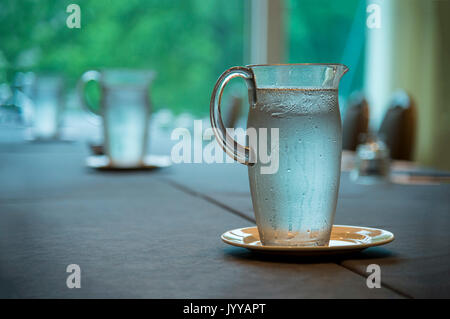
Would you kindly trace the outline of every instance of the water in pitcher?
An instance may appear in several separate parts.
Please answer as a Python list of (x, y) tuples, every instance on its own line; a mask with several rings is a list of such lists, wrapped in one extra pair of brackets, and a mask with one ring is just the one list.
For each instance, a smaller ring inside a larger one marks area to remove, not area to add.
[(276, 174), (261, 174), (260, 162), (248, 168), (255, 214), (262, 243), (269, 245), (286, 245), (319, 246), (328, 244), (335, 211), (335, 205), (339, 187), (341, 148), (341, 125), (337, 90), (331, 89), (262, 88), (256, 90), (257, 100), (256, 106), (250, 109), (248, 127), (261, 128), (279, 128), (279, 168)]

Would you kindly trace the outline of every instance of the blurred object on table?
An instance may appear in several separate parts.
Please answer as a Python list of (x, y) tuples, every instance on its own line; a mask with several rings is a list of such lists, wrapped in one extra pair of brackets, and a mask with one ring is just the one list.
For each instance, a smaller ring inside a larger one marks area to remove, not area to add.
[(104, 150), (104, 146), (103, 143), (99, 143), (89, 142), (88, 145), (90, 150), (93, 155), (103, 155), (105, 154)]
[(224, 123), (226, 128), (234, 128), (241, 114), (243, 101), (242, 97), (240, 97), (236, 95), (232, 96), (231, 102), (229, 107), (227, 113), (224, 118), (225, 123)]
[(354, 151), (342, 150), (341, 165), (341, 171), (347, 172), (352, 170), (354, 167), (355, 157), (355, 153)]
[(32, 72), (17, 72), (14, 77), (13, 86), (12, 84), (13, 91), (13, 95), (17, 105), (20, 109), (20, 113), (22, 118), (22, 123), (27, 127), (31, 128), (33, 124), (33, 111), (34, 103), (32, 100), (32, 87), (36, 80), (36, 75)]
[[(100, 71), (92, 70), (85, 72), (80, 79), (78, 90), (82, 104), (86, 109), (102, 119), (104, 136), (102, 143), (90, 145), (92, 152), (97, 155), (105, 154), (109, 161), (109, 166), (113, 168), (137, 168), (143, 166), (145, 157), (147, 155), (148, 127), (151, 108), (151, 100), (149, 94), (150, 86), (155, 76), (155, 72), (151, 70), (137, 69), (110, 69)], [(101, 90), (100, 104), (90, 103), (85, 92), (85, 85), (92, 81), (98, 83)]]
[(344, 116), (343, 123), (343, 149), (352, 151), (356, 150), (358, 143), (358, 138), (363, 134), (368, 132), (369, 114), (369, 109), (367, 101), (362, 93), (363, 92), (356, 92), (352, 94), (349, 100), (349, 103)]
[(174, 116), (173, 112), (169, 109), (165, 108), (166, 109), (161, 109), (154, 113), (151, 120), (152, 120), (152, 124), (150, 125), (154, 125), (159, 131), (159, 129), (165, 131), (170, 131), (173, 129), (174, 121)]
[[(392, 160), (390, 167), (390, 175), (389, 179), (391, 183), (397, 184), (414, 185), (437, 185), (446, 183), (450, 183), (450, 173), (442, 172), (432, 168), (423, 167), (412, 161), (396, 160)], [(348, 151), (344, 150), (342, 153), (342, 162), (341, 168), (343, 172), (351, 171), (355, 168), (356, 152)]]
[(53, 74), (37, 74), (29, 73), (18, 73), (16, 77), (17, 87), (31, 100), (31, 104), (23, 103), (22, 107), (24, 120), (26, 124), (30, 126), (28, 133), (27, 139), (34, 140), (54, 140), (60, 138), (60, 129), (62, 117), (64, 110), (64, 80), (61, 75)]
[(390, 151), (390, 155), (392, 159), (405, 160), (412, 160), (415, 139), (416, 123), (416, 106), (411, 96), (403, 90), (397, 90), (392, 96), (389, 107), (384, 117), (378, 132), (379, 136), (383, 137)]
[[(400, 172), (407, 172), (416, 171), (422, 168), (416, 163), (411, 161), (395, 160), (391, 160), (391, 171)], [(354, 151), (343, 150), (342, 152), (341, 171), (347, 172), (352, 171), (355, 166), (355, 162), (356, 152)]]
[(8, 99), (9, 98), (10, 98), (12, 94), (10, 86), (6, 83), (0, 83), (0, 106), (4, 105)]
[(352, 180), (360, 184), (371, 184), (388, 182), (390, 171), (390, 165), (389, 150), (384, 142), (376, 135), (370, 133), (368, 134), (364, 134), (362, 138), (365, 140), (362, 144), (358, 145), (355, 158), (355, 165), (350, 175)]
[(0, 86), (0, 125), (5, 126), (16, 126), (22, 124), (21, 107), (21, 100), (20, 96), (22, 93), (14, 85), (11, 87), (6, 83), (2, 83)]

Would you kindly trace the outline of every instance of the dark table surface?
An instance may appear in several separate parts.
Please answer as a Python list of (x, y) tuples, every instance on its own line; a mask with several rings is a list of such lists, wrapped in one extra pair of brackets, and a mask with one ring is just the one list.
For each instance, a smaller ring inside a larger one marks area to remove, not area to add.
[[(399, 298), (450, 297), (450, 185), (389, 185), (359, 186), (350, 181), (347, 173), (343, 172), (335, 223), (383, 228), (396, 234), (395, 241), (385, 246), (371, 248), (357, 254), (320, 258), (286, 258), (254, 254), (244, 249), (228, 246), (220, 241), (220, 236), (224, 231), (254, 224), (246, 167), (239, 164), (182, 164), (159, 170), (124, 172), (101, 172), (84, 167), (84, 160), (88, 153), (85, 143), (39, 143), (13, 142), (0, 144), (0, 297), (39, 298), (95, 298), (99, 297), (126, 298)], [(81, 269), (81, 289), (69, 289), (66, 285), (68, 264), (78, 264)], [(368, 264), (378, 264), (381, 268), (381, 288), (369, 289), (366, 284)]]

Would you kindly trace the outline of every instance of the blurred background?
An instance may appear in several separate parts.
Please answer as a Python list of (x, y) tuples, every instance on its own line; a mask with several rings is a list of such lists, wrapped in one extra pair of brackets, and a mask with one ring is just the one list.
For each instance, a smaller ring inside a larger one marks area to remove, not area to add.
[[(450, 148), (446, 145), (450, 135), (450, 11), (450, 1), (442, 0), (340, 0), (238, 0), (216, 1), (188, 0), (178, 1), (134, 0), (123, 1), (115, 0), (78, 1), (22, 0), (8, 1), (0, 0), (0, 138), (4, 141), (23, 138), (22, 130), (33, 124), (27, 117), (27, 74), (58, 74), (63, 80), (61, 129), (70, 139), (86, 139), (99, 134), (98, 123), (91, 122), (81, 107), (76, 85), (84, 71), (117, 68), (150, 69), (157, 73), (150, 90), (152, 104), (151, 131), (161, 138), (170, 136), (170, 129), (179, 126), (191, 126), (193, 119), (201, 119), (208, 123), (210, 94), (218, 76), (230, 66), (264, 63), (344, 63), (351, 69), (343, 78), (339, 92), (344, 131), (344, 148), (354, 152), (362, 136), (370, 132), (380, 133), (389, 147), (393, 158), (414, 161), (422, 165), (450, 170)], [(247, 106), (245, 85), (238, 80), (226, 89), (227, 121), (229, 125), (244, 126)], [(65, 10), (70, 3), (77, 3), (81, 10), (81, 28), (68, 28), (66, 21), (70, 13)], [(88, 98), (98, 105), (101, 93), (97, 84), (91, 82), (87, 88)]]

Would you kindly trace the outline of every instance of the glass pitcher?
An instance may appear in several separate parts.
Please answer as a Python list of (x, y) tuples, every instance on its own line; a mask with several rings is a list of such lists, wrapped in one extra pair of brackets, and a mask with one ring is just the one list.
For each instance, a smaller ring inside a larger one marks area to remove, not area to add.
[[(254, 212), (261, 242), (265, 245), (294, 246), (328, 246), (336, 207), (340, 176), (342, 135), (340, 114), (338, 102), (338, 87), (341, 77), (349, 69), (343, 64), (291, 64), (289, 65), (254, 65), (230, 68), (221, 75), (213, 90), (210, 106), (211, 123), (217, 140), (226, 153), (237, 161), (247, 165)], [(221, 99), (224, 88), (229, 81), (237, 76), (243, 78), (247, 82), (250, 108), (247, 125), (247, 133), (251, 128), (258, 133), (257, 139), (249, 139), (248, 146), (239, 144), (225, 127), (221, 118)], [(259, 152), (267, 141), (261, 138), (263, 130), (272, 132), (267, 144), (271, 145), (268, 159), (277, 161), (276, 170), (264, 171), (263, 153)]]
[[(102, 117), (103, 121), (104, 143), (104, 150), (110, 161), (110, 166), (121, 168), (138, 167), (142, 165), (146, 154), (148, 133), (148, 126), (151, 106), (149, 94), (149, 88), (151, 83), (155, 76), (155, 72), (148, 70), (134, 70), (116, 69), (118, 70), (88, 71), (82, 75), (79, 85), (79, 92), (83, 105), (91, 112)], [(84, 89), (87, 82), (96, 80), (101, 88), (100, 108), (96, 109), (86, 100)]]

